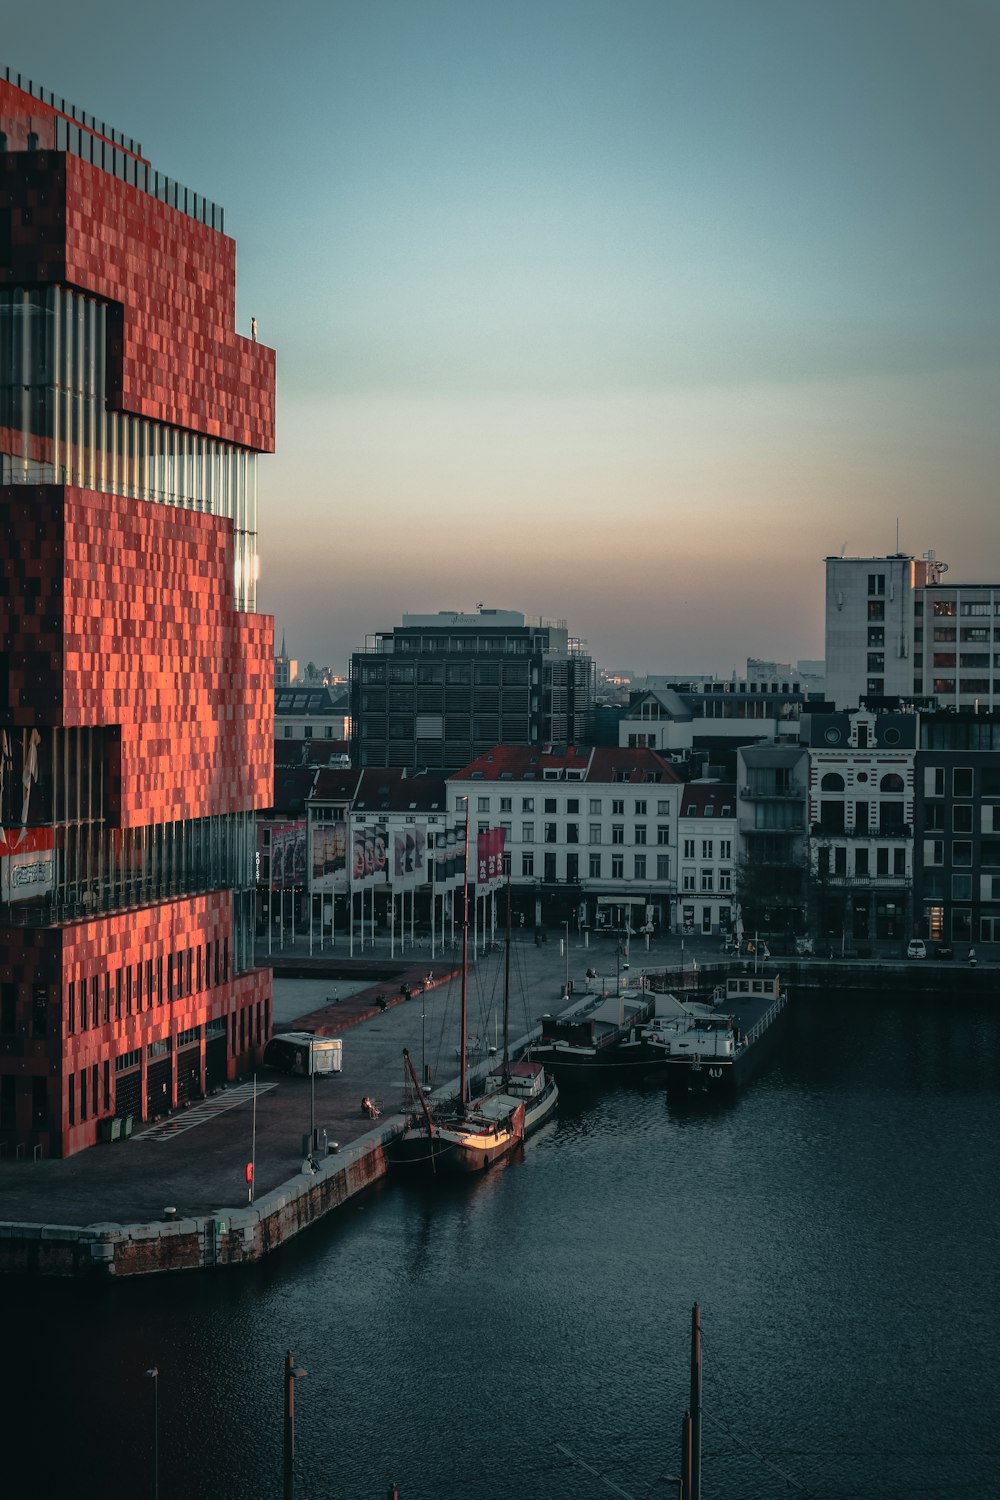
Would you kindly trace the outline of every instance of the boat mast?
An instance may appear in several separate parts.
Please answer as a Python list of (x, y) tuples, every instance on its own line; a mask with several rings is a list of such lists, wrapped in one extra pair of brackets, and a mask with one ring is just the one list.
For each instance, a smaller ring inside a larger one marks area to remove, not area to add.
[(506, 886), (506, 930), (505, 953), (504, 1002), (503, 1015), (504, 1039), (503, 1060), (503, 1075), (505, 1083), (509, 1077), (509, 991), (511, 951), (511, 886), (510, 875), (508, 872)]
[(690, 1482), (689, 1495), (685, 1500), (701, 1500), (701, 1443), (702, 1385), (700, 1310), (699, 1304), (695, 1303), (692, 1308), (691, 1329), (690, 1407), (691, 1425)]
[(469, 890), (470, 798), (465, 795), (466, 809), (464, 856), (463, 908), (462, 943), (461, 1004), (460, 1073), (460, 1117), (465, 1118), (467, 1099), (467, 1029), (469, 918)]

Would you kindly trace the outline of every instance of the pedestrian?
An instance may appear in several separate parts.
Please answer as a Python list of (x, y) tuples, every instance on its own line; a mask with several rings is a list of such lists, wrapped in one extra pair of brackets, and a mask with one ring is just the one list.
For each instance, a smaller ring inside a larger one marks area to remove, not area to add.
[(977, 959), (974, 947), (970, 947), (968, 957), (969, 964), (974, 967), (977, 963)]

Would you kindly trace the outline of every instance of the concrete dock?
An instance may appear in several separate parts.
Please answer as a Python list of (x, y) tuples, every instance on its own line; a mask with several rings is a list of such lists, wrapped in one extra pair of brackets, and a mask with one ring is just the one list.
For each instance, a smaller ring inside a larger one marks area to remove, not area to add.
[[(330, 1145), (315, 1174), (303, 1172), (303, 1138), (311, 1132), (311, 1081), (261, 1068), (255, 1084), (249, 1078), (162, 1120), (138, 1127), (130, 1139), (98, 1146), (67, 1160), (0, 1161), (0, 1271), (77, 1276), (97, 1273), (121, 1275), (237, 1265), (257, 1260), (382, 1177), (387, 1169), (387, 1147), (405, 1127), (403, 1046), (419, 1070), (423, 1059), (434, 1065), (439, 1095), (455, 1088), (458, 980), (447, 982), (455, 959), (436, 960), (434, 983), (424, 992), (428, 956), (407, 954), (388, 980), (349, 979), (338, 956), (287, 952), (276, 958), (275, 1030), (306, 1029), (344, 1037), (343, 1074), (315, 1082), (315, 1124)], [(559, 1011), (567, 970), (579, 996), (587, 967), (597, 968), (610, 993), (616, 982), (615, 943), (572, 939), (565, 954), (557, 936), (538, 946), (524, 938), (515, 943), (511, 1036), (523, 1037), (545, 1012)], [(1000, 970), (984, 963), (973, 972), (958, 964), (906, 964), (894, 956), (866, 963), (778, 960), (790, 988), (842, 988), (864, 976), (871, 988), (961, 988), (995, 993)], [(620, 973), (623, 987), (647, 968), (685, 978), (684, 987), (731, 967), (716, 944), (688, 945), (682, 970), (677, 939), (651, 943), (633, 940), (630, 971)], [(481, 956), (469, 989), (495, 997), (502, 982), (502, 953)], [(364, 1117), (359, 1104), (365, 1094), (377, 1101), (382, 1115), (376, 1123)], [(244, 1175), (252, 1156), (255, 1165), (252, 1203)], [(399, 994), (402, 983), (411, 985), (412, 999)]]

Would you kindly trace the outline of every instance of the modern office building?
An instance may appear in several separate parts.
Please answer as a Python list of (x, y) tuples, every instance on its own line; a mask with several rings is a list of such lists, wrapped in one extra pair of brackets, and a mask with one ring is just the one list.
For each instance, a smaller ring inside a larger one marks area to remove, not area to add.
[(474, 614), (403, 615), (401, 627), (368, 637), (365, 650), (351, 656), (350, 710), (352, 725), (352, 760), (355, 765), (457, 770), (497, 744), (530, 745), (581, 743), (589, 739), (594, 700), (594, 667), (582, 643), (570, 637), (564, 621), (527, 620), (522, 613), (481, 608)]
[(274, 450), (274, 352), (235, 332), (235, 243), (223, 233), (223, 210), (154, 170), (137, 142), (7, 70), (0, 72), (0, 993), (0, 1140), (8, 1150), (68, 1155), (94, 1143), (117, 1118), (148, 1119), (247, 1070), (269, 1030), (270, 973), (253, 967), (254, 812), (272, 802), (274, 627), (255, 611), (257, 454)]
[(944, 582), (949, 567), (928, 551), (921, 559), (902, 553), (883, 557), (826, 559), (826, 636), (827, 696), (837, 709), (856, 709), (861, 700), (896, 698), (952, 709), (1000, 707), (1000, 584)]

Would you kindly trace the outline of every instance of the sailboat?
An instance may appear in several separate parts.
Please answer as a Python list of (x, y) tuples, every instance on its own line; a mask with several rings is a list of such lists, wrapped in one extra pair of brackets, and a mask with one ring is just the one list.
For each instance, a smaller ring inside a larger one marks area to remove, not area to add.
[(510, 880), (508, 875), (507, 886), (503, 1021), (503, 1053), (501, 1062), (491, 1070), (486, 1079), (486, 1090), (505, 1095), (515, 1103), (524, 1102), (524, 1135), (526, 1136), (543, 1124), (554, 1113), (558, 1100), (558, 1087), (554, 1076), (546, 1071), (542, 1062), (528, 1058), (512, 1062), (509, 1055), (511, 921)]
[(403, 1053), (405, 1068), (420, 1104), (425, 1127), (407, 1131), (398, 1145), (393, 1159), (400, 1164), (426, 1164), (433, 1172), (480, 1172), (508, 1155), (524, 1138), (525, 1100), (503, 1091), (488, 1088), (476, 1099), (470, 1096), (467, 1051), (469, 927), (468, 892), (469, 862), (469, 821), (467, 809), (465, 833), (465, 867), (462, 937), (460, 1056), (459, 1094), (446, 1113), (437, 1114), (431, 1107), (417, 1077), (407, 1048)]

